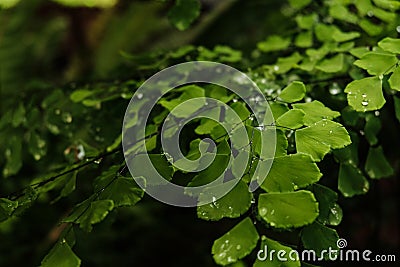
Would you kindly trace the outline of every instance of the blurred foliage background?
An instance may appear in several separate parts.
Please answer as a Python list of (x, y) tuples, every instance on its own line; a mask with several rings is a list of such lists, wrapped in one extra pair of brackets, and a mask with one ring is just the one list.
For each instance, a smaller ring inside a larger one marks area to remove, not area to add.
[[(278, 0), (224, 1), (202, 0), (201, 16), (185, 31), (178, 30), (167, 20), (173, 1), (84, 0), (57, 0), (53, 1), (37, 0), (22, 1), (14, 0), (0, 0), (0, 73), (0, 112), (2, 116), (8, 114), (15, 127), (1, 127), (0, 140), (1, 162), (6, 162), (2, 167), (2, 175), (8, 178), (1, 182), (0, 195), (5, 196), (29, 184), (32, 178), (73, 162), (78, 144), (85, 143), (95, 151), (102, 150), (112, 140), (118, 137), (126, 105), (112, 101), (104, 104), (101, 113), (88, 111), (79, 105), (55, 100), (68, 95), (78, 86), (86, 85), (97, 90), (119, 86), (124, 81), (131, 79), (142, 80), (158, 69), (166, 66), (162, 56), (167, 52), (185, 45), (203, 46), (210, 49), (218, 45), (228, 45), (244, 53), (241, 69), (252, 66), (251, 55), (256, 43), (275, 33), (290, 32), (295, 30), (284, 15), (286, 3)], [(238, 222), (231, 219), (217, 224), (196, 219), (196, 209), (173, 208), (146, 197), (138, 206), (120, 209), (117, 216), (114, 212), (90, 234), (77, 230), (77, 243), (74, 249), (86, 266), (215, 266), (209, 251), (213, 241)], [(59, 236), (63, 226), (58, 225), (59, 219), (71, 210), (72, 204), (81, 201), (92, 181), (86, 178), (102, 171), (101, 165), (79, 173), (77, 189), (70, 198), (61, 200), (50, 206), (45, 203), (48, 199), (38, 202), (20, 217), (0, 224), (0, 266), (37, 266)], [(351, 247), (385, 253), (399, 250), (399, 179), (384, 179), (372, 183), (368, 194), (356, 197), (349, 201), (338, 200), (344, 211), (344, 220), (337, 229), (340, 236), (346, 238)], [(399, 124), (383, 123), (382, 133), (390, 137), (381, 139), (391, 162), (395, 162), (395, 176), (399, 174)], [(323, 162), (321, 169), (328, 184), (337, 177), (338, 170), (332, 158)], [(7, 148), (22, 151), (7, 162)], [(24, 120), (25, 114), (35, 124), (27, 125)], [(122, 160), (121, 154), (104, 160)], [(12, 170), (20, 169), (16, 177)], [(67, 122), (80, 118), (72, 125)], [(64, 123), (58, 123), (60, 115)], [(21, 137), (29, 141), (23, 144)], [(85, 150), (89, 157), (91, 150)]]

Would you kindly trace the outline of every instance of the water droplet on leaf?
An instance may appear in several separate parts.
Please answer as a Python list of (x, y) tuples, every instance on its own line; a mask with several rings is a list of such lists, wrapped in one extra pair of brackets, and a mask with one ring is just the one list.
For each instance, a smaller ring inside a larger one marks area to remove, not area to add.
[(261, 216), (263, 216), (267, 214), (267, 209), (265, 208), (261, 208), (259, 212)]

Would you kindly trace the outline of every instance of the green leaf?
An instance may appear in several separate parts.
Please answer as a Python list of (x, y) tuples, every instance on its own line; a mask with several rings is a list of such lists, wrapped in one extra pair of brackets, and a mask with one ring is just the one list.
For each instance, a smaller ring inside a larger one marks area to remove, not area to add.
[(369, 189), (369, 183), (362, 173), (358, 168), (351, 164), (345, 163), (340, 164), (338, 183), (338, 188), (341, 193), (346, 197), (351, 197), (355, 195), (365, 194)]
[(187, 186), (199, 186), (207, 184), (213, 181), (221, 175), (224, 171), (229, 162), (230, 156), (230, 148), (227, 141), (222, 141), (217, 147), (217, 153), (214, 160), (209, 167), (195, 175), (192, 180)]
[(380, 47), (384, 50), (391, 53), (400, 54), (400, 39), (390, 38), (391, 37), (386, 37), (378, 43), (379, 48)]
[[(276, 139), (275, 153), (275, 157), (279, 156), (283, 156), (287, 155), (287, 153), (288, 141), (284, 131), (283, 131), (279, 129), (268, 129), (263, 131), (265, 132), (266, 131), (265, 136), (269, 136), (268, 133), (274, 131), (275, 131)], [(269, 151), (270, 147), (263, 144), (263, 153), (261, 153), (261, 146), (262, 142), (260, 138), (261, 138), (261, 136), (258, 129), (255, 129), (254, 137), (253, 138), (254, 150), (256, 154), (260, 156), (263, 155), (270, 155)]]
[(72, 250), (68, 244), (64, 239), (63, 241), (59, 242), (56, 243), (56, 244), (50, 251), (46, 256), (41, 263), (41, 267), (77, 267), (81, 265), (81, 261)]
[(346, 53), (350, 51), (355, 46), (355, 42), (349, 41), (351, 42), (346, 42), (338, 45), (334, 50), (334, 52), (342, 52)]
[[(252, 267), (273, 267), (277, 266), (282, 267), (300, 267), (301, 265), (298, 257), (290, 247), (283, 245), (277, 241), (268, 238), (262, 235), (261, 240), (260, 251), (264, 251), (259, 255), (262, 260), (257, 257), (257, 259)], [(283, 258), (287, 260), (282, 261), (277, 255), (272, 253), (272, 260), (270, 256), (271, 251), (285, 251)], [(291, 258), (295, 258), (297, 260), (291, 260)]]
[(375, 116), (372, 114), (368, 114), (365, 119), (366, 119), (366, 123), (364, 127), (365, 136), (367, 140), (371, 146), (375, 145), (378, 143), (378, 139), (377, 136), (381, 129), (381, 122), (380, 118)]
[(296, 102), (301, 100), (305, 97), (306, 89), (304, 83), (303, 83), (299, 81), (295, 81), (293, 82), (283, 89), (279, 96), (282, 100), (288, 103)]
[(322, 177), (322, 173), (320, 173), (318, 166), (314, 163), (309, 155), (301, 154), (292, 154), (281, 157), (277, 157), (273, 159), (273, 163), (267, 177), (261, 186), (265, 191), (270, 192), (291, 192), (316, 182)]
[(396, 117), (400, 123), (400, 97), (393, 96), (394, 101), (394, 105)]
[(342, 219), (343, 215), (342, 211), (340, 207), (337, 203), (338, 197), (337, 193), (329, 188), (318, 184), (313, 184), (312, 191), (317, 200), (319, 204), (319, 212), (318, 221), (324, 224), (335, 225), (333, 226), (339, 225)]
[(368, 73), (372, 75), (383, 75), (389, 73), (390, 70), (394, 67), (397, 62), (397, 57), (393, 54), (384, 53), (376, 52), (369, 52), (364, 55), (360, 59), (355, 61), (354, 64), (355, 65), (363, 69), (367, 70)]
[(273, 36), (269, 36), (265, 41), (261, 42), (258, 43), (257, 46), (260, 51), (265, 52), (277, 51), (286, 49), (290, 44), (291, 43), (290, 38), (284, 38), (278, 35), (271, 35)]
[(369, 11), (371, 11), (374, 7), (371, 2), (371, 0), (358, 0), (360, 1), (355, 1), (354, 4), (356, 7), (359, 15), (363, 17), (367, 15)]
[(302, 48), (311, 47), (313, 43), (313, 36), (311, 31), (305, 31), (307, 32), (302, 32), (297, 35), (295, 41), (295, 45)]
[(289, 111), (289, 109), (287, 105), (285, 104), (274, 102), (270, 103), (269, 105), (274, 118), (278, 118), (288, 111)]
[(289, 0), (289, 4), (295, 9), (301, 9), (309, 5), (312, 1), (313, 0)]
[(325, 155), (332, 149), (336, 149), (345, 147), (351, 143), (350, 137), (348, 133), (344, 127), (340, 124), (329, 120), (324, 119), (315, 123), (315, 124), (305, 128), (296, 131), (295, 135), (297, 151), (303, 153), (311, 155), (314, 161), (318, 161), (322, 160)]
[(256, 246), (259, 238), (257, 231), (250, 218), (247, 217), (224, 235), (215, 241), (212, 247), (212, 251), (213, 257), (216, 263), (220, 265), (227, 265), (235, 262), (251, 253)]
[(346, 42), (338, 45), (335, 49), (334, 51), (337, 52), (342, 52), (346, 53), (350, 51), (355, 46), (355, 42), (349, 41), (351, 42)]
[(318, 17), (315, 13), (308, 15), (297, 15), (295, 19), (299, 28), (308, 30), (313, 28), (314, 23), (316, 23), (318, 19)]
[(331, 73), (333, 73), (341, 71), (343, 69), (343, 65), (344, 57), (342, 53), (340, 53), (331, 58), (322, 60), (321, 62), (316, 65), (316, 69), (318, 69), (324, 72)]
[(369, 48), (367, 47), (356, 47), (349, 50), (350, 54), (358, 58), (360, 58), (364, 56), (366, 54), (370, 52)]
[(359, 22), (359, 26), (369, 35), (372, 36), (376, 36), (380, 34), (381, 34), (382, 30), (383, 30), (382, 26), (378, 25), (377, 25), (373, 23), (367, 19), (365, 19), (367, 18), (363, 19)]
[(318, 204), (313, 194), (309, 191), (302, 190), (300, 191), (285, 193), (274, 193), (260, 194), (259, 197), (258, 207), (259, 215), (268, 223), (272, 226), (278, 228), (285, 228), (300, 227), (312, 223), (318, 216)]
[(179, 98), (175, 98), (171, 100), (162, 99), (159, 101), (160, 105), (161, 105), (173, 113), (172, 113), (175, 117), (184, 118), (188, 117), (192, 114), (197, 111), (205, 105), (205, 99), (200, 100), (196, 101), (195, 105), (188, 106), (190, 105), (181, 106), (179, 110), (174, 110), (178, 105), (190, 99), (195, 98), (205, 97), (205, 93), (204, 89), (196, 85), (189, 85), (179, 89), (184, 91)]
[(0, 198), (0, 222), (7, 220), (18, 206), (18, 201), (12, 201), (5, 198)]
[(51, 202), (53, 202), (53, 203), (60, 200), (62, 198), (67, 196), (73, 192), (75, 190), (76, 186), (76, 180), (78, 171), (74, 171), (71, 175), (67, 175), (62, 183), (64, 183), (61, 191), (59, 196)]
[(215, 86), (209, 93), (211, 98), (217, 99), (222, 102), (225, 103), (229, 102), (230, 101), (234, 98), (234, 94), (230, 94), (227, 89), (219, 86)]
[(330, 6), (329, 11), (329, 15), (334, 18), (336, 19), (345, 21), (351, 23), (357, 23), (358, 19), (356, 15), (350, 12), (348, 8), (340, 4), (334, 4)]
[(199, 1), (197, 0), (176, 0), (174, 5), (171, 9), (168, 14), (169, 19), (171, 22), (177, 29), (182, 31), (188, 28), (200, 14), (200, 9), (201, 5)]
[(236, 112), (240, 119), (243, 121), (250, 117), (251, 113), (250, 112), (247, 108), (245, 103), (241, 102), (236, 102), (230, 105), (232, 109)]
[(279, 126), (290, 129), (296, 129), (302, 127), (304, 124), (303, 119), (305, 115), (305, 114), (302, 110), (298, 109), (292, 109), (280, 116), (276, 121), (277, 126)]
[(378, 179), (391, 176), (395, 173), (393, 169), (387, 160), (384, 154), (383, 150), (381, 146), (378, 147), (374, 148), (375, 147), (370, 147), (367, 158), (365, 166), (365, 170), (371, 179)]
[(375, 8), (371, 11), (373, 12), (373, 16), (379, 19), (384, 22), (389, 23), (391, 23), (395, 21), (398, 15), (393, 12), (389, 12), (379, 8)]
[(391, 0), (373, 0), (376, 6), (386, 9), (394, 11), (400, 9), (400, 2)]
[(335, 150), (334, 149), (333, 153), (336, 159), (337, 158), (340, 163), (346, 163), (353, 164), (357, 165), (359, 163), (358, 152), (359, 138), (357, 133), (353, 131), (349, 131), (352, 143), (344, 148)]
[(327, 25), (322, 23), (318, 23), (315, 27), (315, 34), (318, 40), (322, 42), (328, 42), (333, 40), (333, 34), (335, 31), (339, 31), (339, 30), (336, 26), (332, 25)]
[(323, 119), (327, 119), (332, 120), (332, 119), (340, 116), (340, 113), (336, 111), (332, 111), (332, 110), (324, 106), (324, 104), (316, 100), (313, 101), (308, 103), (303, 103), (293, 104), (293, 108), (302, 110), (305, 114), (304, 119), (304, 125), (310, 126), (319, 121)]
[(293, 68), (297, 66), (297, 64), (302, 58), (302, 56), (297, 52), (296, 52), (289, 56), (290, 57), (278, 58), (278, 59), (277, 63), (273, 66), (272, 67), (273, 71), (278, 74), (283, 74), (287, 72)]
[[(334, 249), (337, 248), (337, 242), (339, 237), (336, 231), (317, 222), (303, 228), (301, 235), (301, 239), (303, 244), (306, 249), (315, 251), (318, 258), (322, 257), (321, 256), (321, 252), (324, 250), (328, 251), (330, 247)], [(327, 260), (329, 257), (329, 253), (324, 253), (323, 258)]]
[(38, 197), (38, 192), (31, 187), (27, 187), (23, 192), (23, 195), (16, 200), (17, 202), (18, 200), (18, 205), (15, 210), (14, 209), (13, 215), (19, 216), (23, 214), (28, 208), (30, 208), (37, 199)]
[[(247, 185), (243, 181), (239, 181), (239, 183), (227, 194), (223, 197), (206, 205), (198, 206), (197, 209), (197, 214), (199, 218), (206, 220), (210, 220), (214, 221), (219, 220), (226, 217), (229, 218), (236, 218), (245, 213), (249, 208), (251, 204), (252, 195), (249, 191)], [(207, 194), (207, 190), (199, 195), (199, 202), (202, 202), (203, 197)], [(208, 199), (208, 197), (205, 198)]]
[(328, 54), (335, 49), (337, 45), (334, 43), (324, 43), (321, 47), (317, 49), (311, 48), (306, 50), (306, 55), (308, 55), (310, 60), (310, 61), (315, 62), (321, 59), (322, 59)]
[[(151, 154), (147, 155), (139, 154), (132, 158), (131, 158), (129, 162), (130, 166), (144, 166), (146, 161), (146, 157), (148, 156), (151, 160), (152, 164), (156, 170), (164, 179), (168, 180), (168, 181), (172, 179), (172, 174), (173, 176), (174, 171), (172, 167), (168, 162), (164, 155), (156, 154)], [(153, 169), (147, 168), (135, 168), (135, 174), (138, 178), (139, 177), (141, 176), (145, 178), (150, 176), (154, 174)], [(114, 172), (114, 177), (116, 173)]]
[(237, 50), (232, 49), (231, 47), (222, 45), (218, 45), (214, 47), (214, 52), (218, 54), (218, 57), (220, 61), (225, 62), (229, 62), (231, 63), (236, 62), (240, 62), (242, 58), (242, 52)]
[(111, 179), (107, 179), (107, 182), (110, 183), (103, 191), (100, 196), (100, 199), (105, 199), (105, 200), (109, 199), (113, 201), (115, 207), (126, 206), (131, 206), (135, 205), (139, 201), (140, 201), (143, 196), (144, 192), (135, 182), (132, 178), (119, 177), (112, 181)]
[(342, 32), (339, 30), (335, 30), (332, 35), (333, 40), (337, 42), (346, 42), (357, 38), (360, 37), (360, 33), (358, 32)]
[(62, 221), (79, 224), (82, 229), (88, 232), (92, 231), (92, 225), (101, 222), (108, 214), (114, 207), (114, 204), (112, 200), (101, 200), (93, 201), (93, 197), (82, 202), (76, 206), (71, 214), (66, 218)]
[(388, 81), (390, 85), (391, 89), (395, 90), (400, 91), (400, 67), (396, 67), (396, 68), (390, 77)]
[(383, 95), (382, 88), (382, 81), (377, 77), (370, 77), (357, 80), (353, 81), (347, 85), (344, 91), (347, 95), (347, 99), (349, 104), (354, 110), (363, 112), (377, 110), (383, 107), (386, 101)]
[(70, 95), (70, 99), (74, 102), (81, 102), (88, 97), (94, 94), (96, 92), (92, 90), (82, 89), (80, 89), (75, 91)]

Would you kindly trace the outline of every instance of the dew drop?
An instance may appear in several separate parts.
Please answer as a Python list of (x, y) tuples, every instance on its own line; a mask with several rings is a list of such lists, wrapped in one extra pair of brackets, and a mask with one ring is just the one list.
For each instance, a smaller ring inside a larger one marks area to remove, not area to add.
[(371, 10), (370, 9), (367, 13), (368, 16), (370, 17), (374, 16), (374, 12)]
[(361, 102), (362, 106), (368, 106), (369, 102), (368, 104), (368, 100), (364, 100)]
[(375, 116), (379, 116), (380, 114), (380, 112), (379, 111), (375, 111), (374, 114)]
[(227, 259), (227, 262), (231, 263), (235, 261), (233, 257), (229, 256)]
[(225, 252), (221, 252), (223, 253), (218, 254), (219, 258), (225, 258), (226, 257), (226, 253)]
[(280, 69), (278, 65), (276, 65), (273, 67), (274, 71), (279, 71), (279, 69)]
[(241, 245), (237, 245), (236, 248), (238, 250), (242, 249), (241, 248)]
[(144, 98), (143, 97), (143, 95), (144, 94), (141, 93), (137, 94), (137, 98), (140, 99)]
[(271, 210), (270, 214), (273, 215), (275, 212), (275, 210)]
[(330, 94), (335, 95), (339, 94), (341, 92), (341, 88), (339, 87), (337, 83), (333, 83), (332, 87), (329, 89)]
[(80, 161), (81, 160), (85, 157), (85, 151), (83, 146), (82, 145), (78, 145), (77, 149), (78, 151), (77, 157)]
[(265, 208), (261, 208), (259, 211), (260, 215), (263, 216), (267, 214), (267, 209)]
[(383, 80), (384, 76), (382, 73), (380, 76), (379, 74), (379, 79), (382, 80)]
[(34, 154), (34, 159), (37, 161), (41, 159), (41, 155), (39, 154)]
[(330, 88), (329, 90), (330, 94), (335, 95), (339, 94), (340, 93), (340, 89), (338, 88)]
[(367, 96), (364, 92), (362, 95), (363, 98), (366, 98)]
[(277, 223), (271, 222), (270, 221), (270, 225), (274, 227), (276, 224)]
[(399, 33), (400, 33), (400, 25), (396, 27), (396, 31)]

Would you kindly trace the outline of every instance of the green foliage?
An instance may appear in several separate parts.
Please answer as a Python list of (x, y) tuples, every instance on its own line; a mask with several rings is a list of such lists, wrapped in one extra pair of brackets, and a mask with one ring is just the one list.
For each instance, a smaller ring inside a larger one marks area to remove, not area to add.
[(188, 28), (193, 21), (200, 15), (200, 2), (197, 0), (176, 0), (174, 5), (169, 12), (169, 18), (171, 22), (176, 28), (180, 30), (184, 30)]
[(215, 241), (212, 247), (212, 252), (215, 262), (223, 266), (233, 263), (249, 254), (256, 246), (259, 238), (257, 231), (250, 218), (247, 217), (239, 223), (233, 228), (221, 237)]
[[(0, 137), (2, 176), (0, 182), (0, 232), (33, 209), (36, 204), (59, 207), (63, 212), (54, 214), (53, 220), (68, 225), (53, 241), (54, 246), (42, 260), (42, 266), (80, 266), (81, 260), (75, 243), (67, 237), (75, 230), (96, 235), (96, 229), (108, 227), (128, 210), (146, 218), (144, 205), (152, 202), (143, 198), (145, 193), (127, 173), (121, 149), (121, 124), (128, 101), (143, 81), (161, 69), (182, 62), (193, 60), (209, 60), (230, 64), (245, 72), (251, 77), (269, 101), (274, 120), (270, 125), (257, 125), (248, 105), (230, 90), (209, 84), (191, 84), (176, 88), (159, 100), (148, 121), (144, 138), (152, 163), (164, 179), (183, 186), (205, 185), (223, 173), (232, 155), (230, 137), (217, 121), (198, 117), (190, 122), (181, 135), (182, 153), (195, 162), (203, 152), (205, 162), (210, 154), (204, 138), (211, 138), (216, 143), (217, 153), (209, 167), (197, 173), (183, 171), (176, 167), (185, 165), (177, 160), (171, 167), (172, 159), (164, 153), (159, 138), (166, 116), (171, 113), (174, 118), (185, 118), (205, 109), (208, 103), (203, 100), (176, 110), (178, 105), (194, 98), (207, 97), (217, 99), (232, 108), (244, 124), (250, 141), (243, 149), (250, 151), (250, 159), (243, 160), (246, 170), (235, 187), (226, 195), (208, 204), (196, 206), (198, 218), (216, 225), (241, 221), (226, 233), (216, 226), (222, 236), (215, 240), (211, 250), (215, 264), (246, 267), (245, 256), (256, 266), (301, 266), (300, 261), (261, 261), (254, 258), (255, 247), (289, 251), (301, 246), (319, 252), (330, 246), (335, 248), (338, 235), (330, 226), (339, 226), (343, 216), (338, 193), (345, 197), (344, 202), (369, 191), (371, 180), (395, 176), (398, 170), (393, 166), (397, 159), (390, 151), (393, 139), (384, 126), (400, 122), (400, 41), (394, 37), (394, 29), (399, 23), (397, 12), (400, 8), (397, 1), (333, 1), (289, 0), (283, 8), (290, 30), (261, 37), (259, 43), (252, 43), (251, 52), (234, 49), (227, 45), (203, 46), (188, 45), (165, 51), (154, 51), (143, 54), (121, 51), (123, 40), (99, 45), (100, 55), (92, 69), (93, 77), (82, 71), (80, 76), (94, 81), (67, 83), (73, 74), (54, 76), (51, 68), (44, 68), (42, 76), (30, 71), (23, 77), (30, 82), (23, 86), (18, 69), (24, 66), (32, 71), (39, 58), (45, 63), (56, 61), (55, 52), (43, 49), (61, 41), (58, 32), (69, 25), (64, 19), (53, 20), (42, 27), (27, 25), (28, 10), (36, 10), (38, 3), (25, 3), (26, 10), (15, 8), (19, 19), (0, 17), (11, 21), (0, 33), (2, 44), (0, 48), (2, 101), (0, 121)], [(191, 25), (203, 22), (200, 12), (202, 8), (199, 0), (176, 0), (164, 11), (173, 26), (189, 35)], [(261, 161), (273, 164), (268, 174), (255, 192), (249, 192), (252, 177)], [(128, 163), (137, 168), (138, 178), (145, 184), (152, 171), (142, 167), (146, 156), (137, 152)], [(262, 133), (268, 135), (274, 131), (276, 135), (275, 157), (264, 158), (271, 147), (262, 145)], [(17, 31), (23, 24), (27, 32), (39, 32), (35, 41), (15, 42), (21, 38)], [(133, 129), (141, 117), (142, 106), (136, 105), (128, 115), (132, 118), (126, 129)], [(118, 36), (126, 35), (121, 26), (131, 19), (127, 16), (114, 23)], [(108, 66), (110, 55), (103, 52), (104, 47), (112, 47), (112, 53), (120, 53), (121, 57)], [(106, 7), (116, 5), (115, 1), (98, 1), (97, 6)], [(199, 202), (210, 197), (206, 188), (200, 195)], [(221, 109), (209, 111), (221, 117), (228, 115)], [(175, 128), (164, 131), (167, 136), (177, 135)], [(325, 164), (337, 172), (323, 172)], [(232, 82), (241, 85), (242, 80), (232, 77)], [(76, 1), (60, 1), (65, 4), (77, 5)], [(135, 152), (139, 144), (134, 144), (129, 152)]]
[[(303, 244), (306, 249), (313, 249), (316, 253), (318, 257), (321, 257), (321, 251), (324, 250), (328, 251), (329, 247), (333, 248), (337, 247), (337, 241), (339, 237), (335, 230), (325, 226), (319, 223), (314, 223), (302, 229), (301, 238)], [(328, 260), (328, 255), (324, 253), (324, 258)], [(320, 238), (315, 238), (316, 235)]]
[(42, 267), (61, 266), (65, 267), (69, 267), (80, 266), (81, 262), (81, 261), (74, 253), (71, 249), (67, 242), (64, 240), (62, 241), (57, 243), (43, 260), (41, 266)]
[(300, 227), (312, 223), (317, 217), (319, 213), (318, 208), (318, 204), (314, 196), (310, 191), (301, 190), (296, 192), (284, 193), (275, 193), (261, 194), (259, 197), (258, 207), (259, 215), (269, 224), (273, 227), (287, 229), (285, 228)]

